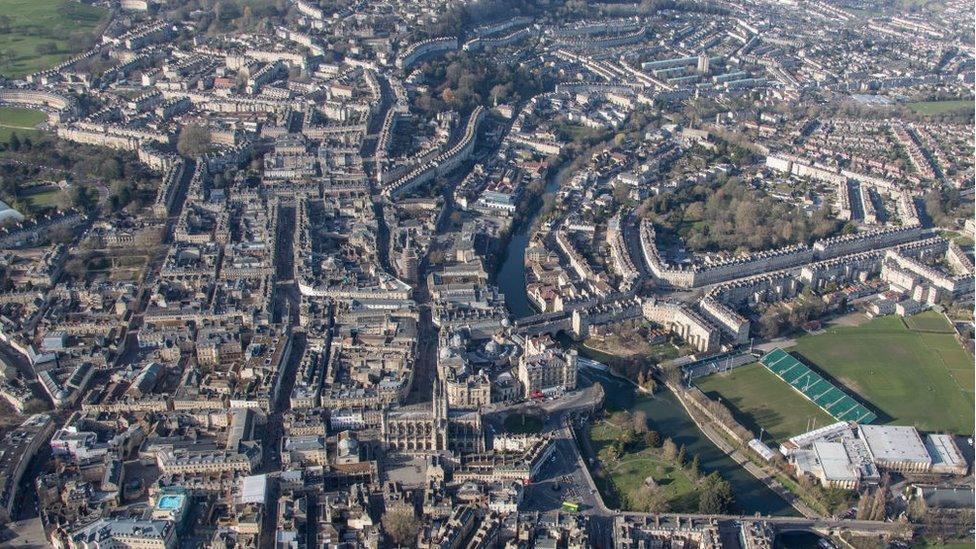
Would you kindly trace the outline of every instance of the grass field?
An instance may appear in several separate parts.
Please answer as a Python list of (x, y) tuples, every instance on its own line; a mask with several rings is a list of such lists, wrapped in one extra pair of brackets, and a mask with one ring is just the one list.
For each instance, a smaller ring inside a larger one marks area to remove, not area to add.
[(933, 115), (942, 114), (947, 112), (967, 110), (973, 111), (976, 104), (973, 100), (951, 100), (947, 101), (940, 101), (920, 102), (906, 103), (911, 110), (923, 115)]
[[(880, 422), (910, 425), (929, 431), (947, 431), (959, 434), (972, 433), (974, 420), (974, 374), (973, 359), (955, 340), (952, 334), (912, 330), (900, 317), (888, 316), (861, 325), (830, 328), (820, 335), (803, 335), (790, 351), (801, 356), (881, 414)], [(930, 314), (911, 321), (913, 325), (928, 329), (949, 329), (944, 323), (940, 326)]]
[(695, 384), (711, 399), (718, 399), (731, 410), (737, 421), (758, 435), (761, 428), (778, 443), (806, 431), (812, 419), (816, 426), (825, 426), (835, 421), (831, 416), (797, 392), (785, 382), (759, 363), (753, 363), (728, 372), (715, 374), (696, 380)]
[(906, 318), (905, 323), (909, 329), (919, 331), (943, 333), (952, 333), (952, 328), (941, 313), (933, 311), (926, 311), (919, 314)]
[(70, 0), (2, 0), (0, 13), (10, 18), (10, 29), (0, 31), (0, 74), (16, 78), (53, 66), (88, 47), (90, 35), (108, 16), (107, 10)]
[(643, 484), (647, 477), (652, 477), (659, 487), (664, 493), (671, 511), (678, 512), (698, 512), (698, 492), (696, 484), (684, 469), (665, 459), (660, 448), (644, 448), (638, 452), (625, 453), (615, 460), (605, 460), (606, 449), (611, 446), (623, 430), (607, 420), (603, 420), (593, 424), (590, 429), (590, 436), (594, 451), (601, 459), (604, 475), (595, 477), (594, 480), (608, 505), (615, 508), (629, 508), (628, 501)]
[(13, 107), (0, 107), (0, 142), (4, 143), (9, 142), (11, 135), (16, 132), (20, 138), (33, 136), (42, 133), (34, 128), (34, 127), (47, 119), (47, 115), (43, 112), (38, 110)]
[(56, 206), (60, 189), (52, 189), (25, 195), (24, 197), (29, 204), (34, 208), (39, 208), (52, 207)]

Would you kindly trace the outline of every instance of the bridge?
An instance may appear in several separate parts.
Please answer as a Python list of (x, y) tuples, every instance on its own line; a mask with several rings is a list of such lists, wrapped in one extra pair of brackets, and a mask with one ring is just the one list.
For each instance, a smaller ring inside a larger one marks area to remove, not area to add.
[(559, 331), (572, 332), (572, 311), (561, 311), (557, 312), (543, 313), (522, 318), (515, 321), (515, 329), (516, 333), (528, 337), (535, 336), (548, 333), (554, 337)]
[(825, 535), (835, 534), (846, 531), (858, 535), (867, 536), (910, 537), (914, 529), (913, 525), (893, 522), (830, 518), (813, 518), (774, 516), (718, 514), (714, 515), (692, 514), (676, 514), (668, 513), (659, 515), (633, 512), (615, 512), (615, 518), (640, 522), (650, 521), (656, 524), (673, 524), (677, 526), (732, 521), (765, 521), (774, 527), (777, 532), (810, 531)]

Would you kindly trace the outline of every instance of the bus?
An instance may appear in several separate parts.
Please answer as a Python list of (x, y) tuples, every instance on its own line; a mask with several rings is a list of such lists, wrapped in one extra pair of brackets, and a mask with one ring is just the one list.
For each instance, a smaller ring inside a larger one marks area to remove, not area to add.
[(579, 509), (579, 505), (576, 503), (568, 501), (562, 501), (562, 508), (564, 511), (576, 513)]

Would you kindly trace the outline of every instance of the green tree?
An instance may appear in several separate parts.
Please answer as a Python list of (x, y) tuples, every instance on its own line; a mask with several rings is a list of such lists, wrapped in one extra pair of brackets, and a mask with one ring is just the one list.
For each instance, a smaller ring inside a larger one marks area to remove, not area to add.
[(655, 448), (659, 446), (661, 442), (660, 438), (660, 434), (656, 431), (648, 431), (645, 435), (645, 442), (648, 447)]
[(696, 454), (693, 458), (688, 468), (688, 474), (692, 479), (697, 481), (700, 477), (700, 457)]
[(698, 512), (704, 514), (721, 514), (726, 513), (731, 505), (733, 498), (731, 487), (728, 482), (721, 477), (717, 472), (713, 472), (702, 482), (699, 494), (699, 505)]

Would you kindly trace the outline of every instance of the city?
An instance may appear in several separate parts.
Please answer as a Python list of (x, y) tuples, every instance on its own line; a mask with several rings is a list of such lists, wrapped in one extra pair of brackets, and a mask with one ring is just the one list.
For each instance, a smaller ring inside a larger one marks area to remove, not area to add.
[(972, 547), (974, 541), (974, 312), (976, 20), (971, 3), (951, 0), (4, 0), (0, 29), (0, 547), (119, 548), (754, 548)]

